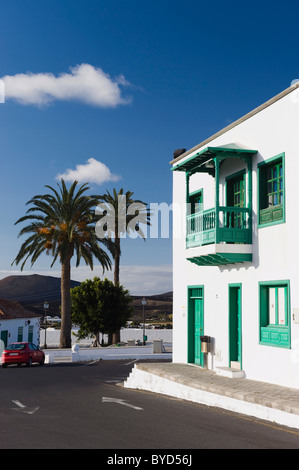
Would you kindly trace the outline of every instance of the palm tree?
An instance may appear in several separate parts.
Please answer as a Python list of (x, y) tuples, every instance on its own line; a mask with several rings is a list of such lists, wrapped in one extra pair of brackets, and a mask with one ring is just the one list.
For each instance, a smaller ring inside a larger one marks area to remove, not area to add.
[[(98, 203), (96, 196), (88, 196), (84, 193), (90, 188), (85, 184), (77, 189), (78, 182), (74, 181), (68, 191), (63, 179), (57, 190), (50, 186), (45, 186), (52, 192), (42, 195), (36, 195), (26, 203), (32, 205), (27, 211), (25, 216), (21, 217), (15, 224), (29, 220), (29, 224), (20, 231), (19, 236), (30, 234), (28, 238), (24, 241), (13, 263), (19, 264), (22, 260), (21, 271), (26, 263), (31, 257), (31, 267), (43, 252), (53, 256), (52, 267), (58, 258), (61, 265), (61, 325), (60, 348), (71, 348), (71, 308), (70, 291), (71, 269), (71, 260), (76, 254), (76, 267), (80, 264), (81, 258), (93, 270), (93, 257), (98, 260), (104, 269), (111, 269), (111, 261), (108, 254), (100, 247), (98, 238), (95, 232), (95, 208)], [(104, 239), (99, 241), (111, 251), (113, 245), (110, 239)]]
[[(132, 197), (134, 193), (129, 191), (125, 192), (122, 187), (118, 192), (113, 188), (113, 195), (108, 191), (103, 195), (97, 197), (104, 205), (102, 209), (106, 208), (105, 212), (113, 218), (114, 226), (111, 231), (107, 226), (107, 232), (108, 238), (112, 239), (114, 243), (112, 253), (114, 261), (114, 284), (119, 283), (120, 261), (121, 250), (120, 245), (121, 236), (127, 233), (138, 232), (138, 235), (145, 240), (145, 235), (142, 229), (142, 225), (150, 225), (150, 212), (146, 204), (140, 200), (134, 200)], [(113, 342), (119, 341), (119, 332), (114, 334)], [(107, 214), (103, 214), (104, 218)]]

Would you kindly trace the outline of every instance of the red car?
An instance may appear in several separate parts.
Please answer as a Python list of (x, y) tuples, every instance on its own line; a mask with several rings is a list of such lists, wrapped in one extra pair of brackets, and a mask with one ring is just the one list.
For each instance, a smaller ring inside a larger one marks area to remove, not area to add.
[(45, 356), (44, 352), (40, 350), (37, 346), (32, 343), (26, 342), (10, 343), (4, 350), (2, 354), (2, 367), (6, 367), (10, 364), (15, 364), (20, 365), (24, 363), (29, 366), (36, 362), (43, 365), (45, 360)]

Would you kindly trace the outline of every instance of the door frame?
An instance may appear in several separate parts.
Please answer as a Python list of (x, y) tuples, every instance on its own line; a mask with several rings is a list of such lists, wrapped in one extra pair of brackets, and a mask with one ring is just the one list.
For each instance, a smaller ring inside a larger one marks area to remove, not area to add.
[[(202, 331), (202, 335), (204, 335), (204, 285), (191, 285), (187, 287), (187, 297), (188, 301), (187, 308), (188, 309), (187, 314), (187, 362), (195, 364), (195, 317), (194, 304), (193, 300), (197, 298), (202, 300), (202, 320), (201, 325)], [(191, 294), (192, 289), (202, 289), (202, 295), (197, 297), (196, 296), (192, 297)], [(202, 352), (200, 355), (200, 366), (204, 367), (204, 356)]]
[[(240, 362), (240, 367), (242, 371), (242, 364), (243, 360), (242, 353), (242, 283), (234, 283), (232, 284), (228, 284), (228, 345), (229, 367), (231, 367), (231, 362), (236, 362), (236, 358), (231, 357), (233, 353), (232, 350), (234, 348), (239, 347), (240, 351)], [(239, 289), (239, 309), (237, 313), (239, 316), (240, 325), (239, 330), (239, 334), (237, 337), (236, 333), (235, 328), (233, 329), (232, 323), (236, 320), (236, 309), (234, 305), (232, 309), (232, 289)]]

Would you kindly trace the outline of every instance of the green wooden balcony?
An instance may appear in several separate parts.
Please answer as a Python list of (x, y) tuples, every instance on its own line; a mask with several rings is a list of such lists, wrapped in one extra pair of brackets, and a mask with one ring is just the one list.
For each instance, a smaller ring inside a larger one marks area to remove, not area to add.
[(196, 247), (211, 244), (225, 243), (236, 244), (251, 244), (252, 234), (251, 211), (249, 208), (243, 208), (224, 206), (219, 206), (217, 211), (215, 208), (192, 214), (187, 216), (186, 242), (187, 248)]

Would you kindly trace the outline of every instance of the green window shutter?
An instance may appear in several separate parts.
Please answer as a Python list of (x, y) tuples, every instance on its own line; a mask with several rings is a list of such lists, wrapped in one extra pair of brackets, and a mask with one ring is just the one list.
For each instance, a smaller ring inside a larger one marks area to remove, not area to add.
[(23, 327), (18, 327), (18, 337), (17, 341), (20, 342), (24, 341), (23, 340)]
[(33, 327), (32, 325), (28, 327), (28, 342), (33, 342)]

